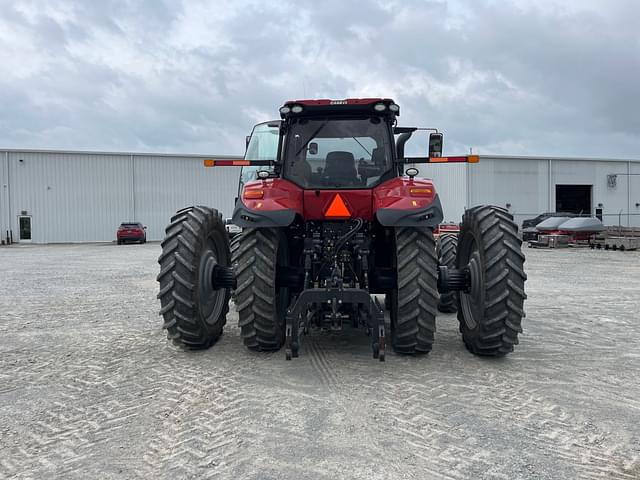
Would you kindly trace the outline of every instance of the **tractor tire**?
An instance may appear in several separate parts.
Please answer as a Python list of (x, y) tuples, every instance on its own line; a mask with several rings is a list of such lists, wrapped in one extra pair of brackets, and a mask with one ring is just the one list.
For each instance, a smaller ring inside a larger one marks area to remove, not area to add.
[(395, 265), (397, 273), (397, 287), (391, 292), (391, 340), (395, 352), (403, 354), (425, 354), (431, 351), (436, 327), (436, 309), (438, 301), (437, 280), (437, 261), (434, 237), (431, 229), (423, 228), (400, 227), (395, 229)]
[(286, 240), (277, 228), (252, 228), (245, 230), (234, 238), (231, 244), (232, 260), (237, 280), (237, 287), (234, 294), (234, 299), (239, 316), (239, 325), (241, 329), (241, 336), (246, 347), (252, 350), (263, 351), (276, 351), (283, 345), (285, 332), (285, 318), (290, 296), (287, 288), (276, 288), (276, 266), (288, 264)]
[(216, 210), (200, 206), (181, 209), (171, 218), (171, 222), (166, 229), (166, 235), (161, 244), (163, 253), (159, 256), (160, 272), (157, 278), (160, 284), (159, 298), (161, 302), (161, 312), (168, 338), (175, 344), (188, 349), (200, 349), (209, 348), (221, 336), (229, 308), (230, 289), (215, 289), (212, 283), (213, 270), (216, 265), (230, 267), (230, 256), (229, 245), (221, 214)]
[[(451, 269), (455, 267), (458, 237), (456, 235), (450, 234), (444, 234), (439, 237), (437, 244), (438, 262), (440, 266), (445, 266)], [(456, 292), (449, 292), (440, 294), (440, 297), (437, 309), (443, 313), (455, 313), (457, 310), (457, 305)]]
[(459, 237), (456, 264), (458, 269), (468, 268), (471, 282), (469, 292), (459, 291), (458, 296), (458, 317), (464, 343), (469, 351), (476, 355), (489, 356), (503, 356), (513, 351), (514, 345), (518, 344), (518, 334), (522, 332), (522, 319), (525, 315), (523, 306), (526, 296), (524, 288), (526, 277), (524, 270), (525, 258), (521, 250), (521, 241), (518, 235), (518, 229), (511, 214), (506, 210), (495, 206), (480, 206), (467, 210), (464, 215)]

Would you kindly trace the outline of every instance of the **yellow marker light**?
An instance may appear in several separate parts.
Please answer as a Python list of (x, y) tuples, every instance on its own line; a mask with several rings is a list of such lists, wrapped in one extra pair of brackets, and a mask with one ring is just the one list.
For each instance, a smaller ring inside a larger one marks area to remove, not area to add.
[(224, 160), (204, 159), (203, 163), (205, 167), (224, 166), (248, 166), (252, 163), (248, 160)]
[(468, 163), (479, 163), (480, 158), (479, 155), (469, 155), (467, 158)]
[(425, 188), (413, 187), (409, 189), (409, 192), (411, 196), (430, 196), (433, 194), (433, 190), (429, 188)]
[(248, 199), (262, 199), (264, 196), (264, 191), (260, 189), (253, 189), (251, 190), (245, 190), (243, 193), (243, 198)]

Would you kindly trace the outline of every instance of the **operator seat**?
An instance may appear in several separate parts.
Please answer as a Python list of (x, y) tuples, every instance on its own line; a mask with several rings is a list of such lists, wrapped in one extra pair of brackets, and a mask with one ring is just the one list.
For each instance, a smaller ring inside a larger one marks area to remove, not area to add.
[(341, 151), (334, 151), (327, 154), (325, 162), (325, 168), (323, 173), (323, 177), (327, 183), (334, 184), (341, 186), (354, 185), (358, 183), (358, 179), (354, 156), (351, 152)]
[(291, 168), (289, 175), (291, 179), (296, 183), (303, 187), (307, 187), (312, 174), (312, 170), (310, 164), (306, 159), (301, 158), (292, 163)]
[(385, 167), (386, 157), (384, 148), (377, 147), (372, 150), (371, 161), (372, 164), (382, 169)]
[(364, 184), (369, 185), (380, 178), (379, 177), (383, 175), (387, 169), (386, 166), (386, 157), (384, 148), (377, 147), (372, 150), (371, 159), (370, 161), (360, 160), (358, 167), (358, 172)]

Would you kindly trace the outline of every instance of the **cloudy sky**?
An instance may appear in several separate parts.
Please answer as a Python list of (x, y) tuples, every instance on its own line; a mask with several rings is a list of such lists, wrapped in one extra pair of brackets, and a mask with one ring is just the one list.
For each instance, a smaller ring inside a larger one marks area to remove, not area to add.
[(467, 152), (533, 155), (562, 155), (640, 158), (640, 2), (633, 0), (505, 0), (255, 1), (145, 0), (57, 1), (0, 0), (0, 148), (47, 148), (223, 154), (243, 154), (245, 136), (255, 122), (277, 118), (277, 110), (284, 100), (298, 98), (341, 98), (361, 96), (391, 96), (401, 105), (400, 125), (436, 126), (445, 132), (445, 152), (450, 154)]

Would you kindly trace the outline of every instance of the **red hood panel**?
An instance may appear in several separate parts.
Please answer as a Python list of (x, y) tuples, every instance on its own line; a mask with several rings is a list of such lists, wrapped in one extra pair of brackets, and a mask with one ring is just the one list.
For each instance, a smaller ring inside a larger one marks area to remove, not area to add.
[[(305, 190), (303, 197), (304, 208), (303, 208), (305, 220), (344, 220), (350, 218), (361, 218), (364, 220), (372, 220), (372, 190)], [(347, 208), (351, 213), (351, 217), (326, 217), (326, 214), (335, 199), (336, 195), (339, 195)]]

